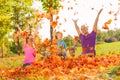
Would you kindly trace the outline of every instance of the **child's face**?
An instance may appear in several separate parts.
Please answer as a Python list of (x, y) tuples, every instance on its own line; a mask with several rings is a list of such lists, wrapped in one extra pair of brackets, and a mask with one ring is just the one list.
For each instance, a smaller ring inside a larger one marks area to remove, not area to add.
[(62, 34), (59, 33), (56, 35), (58, 40), (62, 40)]
[(32, 45), (33, 43), (33, 41), (30, 37), (28, 40), (28, 44)]
[(75, 56), (75, 51), (73, 50), (69, 50), (69, 53), (71, 56)]

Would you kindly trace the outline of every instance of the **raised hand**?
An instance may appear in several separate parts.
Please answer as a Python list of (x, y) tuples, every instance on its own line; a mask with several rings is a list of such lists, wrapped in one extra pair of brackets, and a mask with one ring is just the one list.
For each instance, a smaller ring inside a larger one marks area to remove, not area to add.
[[(75, 23), (80, 19), (76, 18), (71, 20), (74, 22)], [(78, 12), (74, 12), (74, 17), (78, 15)]]
[(80, 19), (72, 19), (72, 20), (74, 23), (74, 25), (79, 36), (81, 33), (81, 32), (77, 24), (77, 21)]
[(102, 9), (104, 8), (100, 9), (96, 18), (93, 26), (93, 31), (96, 32), (97, 32), (97, 24), (99, 19), (100, 13), (104, 10)]
[(79, 19), (72, 19), (72, 20), (75, 24)]

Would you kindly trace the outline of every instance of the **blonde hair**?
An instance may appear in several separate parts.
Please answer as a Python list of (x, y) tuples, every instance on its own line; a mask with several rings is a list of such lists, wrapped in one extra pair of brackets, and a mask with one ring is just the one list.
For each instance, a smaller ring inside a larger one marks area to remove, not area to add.
[(89, 26), (85, 23), (86, 24), (81, 25), (81, 27), (87, 27)]
[(55, 36), (57, 40), (57, 34), (62, 34), (60, 35), (63, 36), (63, 33), (59, 31), (58, 32), (57, 31)]

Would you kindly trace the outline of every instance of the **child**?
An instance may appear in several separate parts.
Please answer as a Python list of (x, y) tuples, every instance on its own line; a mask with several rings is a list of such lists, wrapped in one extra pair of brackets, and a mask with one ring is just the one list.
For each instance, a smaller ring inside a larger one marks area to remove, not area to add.
[(59, 51), (58, 55), (65, 58), (63, 59), (66, 59), (66, 43), (62, 40), (63, 34), (62, 33), (58, 31), (57, 33), (55, 30), (53, 37), (54, 40), (56, 38), (58, 40), (57, 44), (61, 49)]
[(25, 67), (29, 65), (35, 61), (36, 54), (35, 49), (33, 45), (33, 38), (30, 36), (29, 36), (25, 39), (27, 40), (23, 42), (24, 44), (23, 45), (23, 49), (25, 54), (25, 58), (24, 62), (23, 67)]
[(45, 59), (49, 57), (51, 55), (50, 50), (50, 46), (49, 46), (47, 47), (46, 48), (46, 49), (44, 53), (44, 55), (43, 53), (41, 59)]
[(69, 51), (70, 57), (74, 58), (75, 56), (76, 49), (77, 48), (73, 47), (68, 49)]
[(77, 20), (73, 20), (75, 27), (81, 41), (82, 47), (82, 55), (87, 54), (85, 55), (91, 56), (91, 57), (96, 55), (95, 45), (96, 41), (97, 25), (99, 19), (100, 13), (101, 13), (103, 9), (100, 9), (100, 11), (98, 13), (94, 23), (92, 32), (90, 34), (88, 31), (88, 26), (87, 25), (83, 25), (81, 26), (81, 30), (80, 30), (78, 25), (77, 24), (78, 18)]
[[(23, 50), (25, 54), (25, 58), (23, 66), (23, 68), (29, 65), (35, 61), (36, 53), (35, 49), (33, 44), (34, 44), (33, 38), (32, 35), (26, 35), (22, 36), (23, 38), (22, 37), (23, 41), (23, 44), (22, 42), (23, 46)], [(20, 32), (20, 34), (21, 34), (25, 33), (22, 31), (18, 25), (16, 25), (16, 26)]]

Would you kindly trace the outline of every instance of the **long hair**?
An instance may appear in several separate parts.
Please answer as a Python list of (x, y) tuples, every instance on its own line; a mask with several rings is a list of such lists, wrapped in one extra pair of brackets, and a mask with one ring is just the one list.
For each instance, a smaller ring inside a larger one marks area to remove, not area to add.
[(29, 38), (31, 42), (32, 40), (33, 42), (33, 38), (32, 35), (30, 35), (26, 37), (26, 43), (28, 43)]

